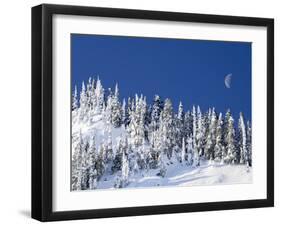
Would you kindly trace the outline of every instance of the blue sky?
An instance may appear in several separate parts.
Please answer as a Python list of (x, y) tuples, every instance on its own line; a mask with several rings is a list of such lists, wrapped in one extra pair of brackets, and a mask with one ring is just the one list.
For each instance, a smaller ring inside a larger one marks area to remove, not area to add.
[[(251, 43), (241, 42), (233, 42), (155, 38), (91, 35), (71, 34), (72, 88), (76, 85), (80, 91), (82, 80), (87, 81), (89, 76), (99, 76), (105, 89), (113, 88), (118, 81), (121, 99), (129, 96), (133, 96), (137, 93), (145, 95), (150, 103), (156, 93), (163, 98), (171, 98), (176, 111), (179, 101), (182, 101), (185, 110), (191, 109), (193, 105), (199, 105), (203, 111), (214, 106), (218, 112), (225, 112), (229, 107), (236, 120), (240, 111), (242, 111), (247, 119), (251, 119)], [(231, 88), (225, 88), (224, 79), (228, 73), (232, 73), (232, 77)]]

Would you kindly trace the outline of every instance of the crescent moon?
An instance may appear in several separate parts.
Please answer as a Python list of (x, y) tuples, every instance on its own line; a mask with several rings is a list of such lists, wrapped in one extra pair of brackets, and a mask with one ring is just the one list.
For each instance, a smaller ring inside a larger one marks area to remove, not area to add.
[(226, 75), (224, 80), (225, 84), (225, 85), (227, 88), (231, 88), (231, 82), (232, 74), (227, 74), (229, 75)]

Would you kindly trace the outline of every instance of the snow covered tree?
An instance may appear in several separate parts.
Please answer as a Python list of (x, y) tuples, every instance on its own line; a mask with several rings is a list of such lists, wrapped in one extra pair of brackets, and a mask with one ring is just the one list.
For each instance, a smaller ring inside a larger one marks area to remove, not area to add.
[(99, 144), (99, 149), (97, 157), (96, 166), (98, 181), (101, 178), (105, 171), (106, 167), (105, 149), (104, 143), (105, 142), (101, 142), (100, 146)]
[(211, 119), (208, 131), (206, 146), (205, 150), (205, 154), (208, 160), (214, 160), (214, 153), (215, 153), (214, 149), (216, 142), (216, 136), (217, 118), (216, 113), (214, 108), (213, 107), (211, 115)]
[(123, 152), (122, 151), (122, 147), (121, 140), (119, 140), (117, 146), (116, 152), (114, 157), (113, 162), (111, 169), (113, 173), (114, 173), (120, 170), (121, 169), (122, 161), (122, 156)]
[(122, 187), (126, 187), (128, 185), (129, 181), (129, 165), (127, 156), (125, 152), (126, 151), (123, 151), (122, 158), (122, 168), (121, 166), (122, 176), (121, 185)]
[(111, 124), (116, 128), (120, 127), (122, 123), (122, 112), (121, 105), (119, 101), (119, 91), (117, 83), (115, 87), (115, 92), (113, 96), (111, 97), (111, 101), (110, 106), (111, 104)]
[(190, 111), (187, 111), (184, 116), (183, 134), (184, 137), (187, 137), (192, 135), (193, 133), (193, 117)]
[(173, 127), (174, 125), (174, 148), (176, 152), (180, 152), (180, 148), (182, 144), (182, 140), (185, 136), (184, 129), (184, 112), (182, 103), (180, 102), (178, 107), (178, 111), (174, 118)]
[(160, 115), (164, 107), (163, 101), (161, 99), (159, 95), (155, 95), (154, 98), (152, 107), (151, 116), (151, 124), (150, 122), (151, 131), (156, 131), (159, 127), (160, 119)]
[(139, 98), (137, 94), (135, 100), (135, 107), (130, 112), (130, 122), (127, 129), (129, 132), (130, 136), (132, 140), (133, 145), (136, 147), (140, 146), (142, 143), (143, 139), (145, 139), (145, 123), (146, 105), (146, 101), (143, 97), (142, 94)]
[(84, 120), (84, 118), (87, 114), (87, 98), (85, 85), (83, 80), (82, 84), (82, 88), (80, 94), (80, 102), (79, 100), (80, 105), (79, 112), (80, 120)]
[(90, 168), (89, 175), (89, 189), (92, 190), (97, 188), (97, 170), (93, 168)]
[(186, 150), (185, 144), (185, 140), (186, 139), (182, 138), (182, 143), (181, 158), (181, 159), (182, 164), (185, 160)]
[(114, 152), (113, 154), (112, 139), (112, 131), (110, 125), (107, 129), (107, 138), (105, 147), (105, 151), (106, 161), (107, 163), (113, 160)]
[(163, 138), (163, 145), (164, 151), (169, 159), (172, 157), (173, 148), (174, 144), (174, 134), (173, 115), (173, 110), (172, 103), (170, 99), (166, 99), (165, 102), (163, 111), (161, 112), (160, 121), (160, 128)]
[(247, 133), (246, 131), (247, 136), (246, 149), (247, 150), (246, 155), (246, 162), (249, 167), (253, 166), (252, 165), (252, 130), (249, 120), (247, 123)]
[(95, 92), (96, 102), (96, 107), (95, 111), (98, 113), (100, 113), (102, 111), (104, 102), (104, 90), (101, 83), (101, 81), (98, 77), (96, 84)]
[(96, 165), (98, 160), (97, 155), (95, 143), (95, 136), (92, 137), (92, 142), (90, 143), (88, 155), (88, 164), (89, 180), (89, 189), (95, 189), (97, 186), (97, 179), (98, 174), (96, 169)]
[(193, 160), (193, 165), (195, 166), (199, 166), (200, 164), (199, 151), (198, 142), (198, 138), (197, 134), (198, 130), (198, 124), (196, 110), (195, 106), (194, 105), (192, 110), (193, 124), (193, 156), (192, 154), (193, 159), (192, 162)]
[(202, 116), (200, 107), (198, 105), (197, 110), (197, 129), (196, 134), (197, 146), (199, 154), (199, 156), (203, 156), (204, 152), (203, 140), (204, 138), (204, 129), (203, 118)]
[(73, 95), (72, 96), (72, 111), (75, 111), (78, 107), (77, 91), (77, 87), (75, 86)]
[(166, 174), (167, 170), (166, 166), (165, 165), (164, 159), (163, 158), (163, 154), (161, 154), (160, 157), (160, 170), (158, 174), (156, 175), (159, 176), (160, 176), (164, 178)]
[(162, 150), (162, 140), (161, 131), (159, 130), (152, 132), (151, 143), (151, 145), (149, 159), (149, 167), (152, 169), (156, 169), (159, 165), (160, 157)]
[(247, 159), (247, 148), (246, 127), (244, 122), (244, 118), (242, 112), (240, 112), (240, 114), (238, 122), (238, 132), (240, 136), (239, 135), (239, 140), (237, 141), (238, 145), (239, 156), (240, 158), (239, 162), (242, 164), (245, 164)]
[(235, 163), (235, 162), (237, 158), (236, 154), (235, 141), (235, 133), (234, 124), (234, 120), (229, 110), (228, 110), (226, 114), (225, 121), (226, 119), (226, 126), (225, 130), (226, 134), (225, 135), (226, 151), (226, 155), (224, 158), (224, 162), (229, 163)]
[(221, 161), (223, 154), (222, 137), (222, 126), (223, 124), (222, 113), (220, 113), (218, 119), (216, 127), (215, 145), (214, 150), (214, 159), (217, 161)]
[(177, 118), (181, 121), (183, 122), (184, 118), (184, 111), (183, 106), (181, 100), (178, 107), (178, 109)]
[(126, 106), (126, 101), (127, 100), (123, 99), (122, 108), (122, 125), (123, 123), (126, 128), (127, 125), (128, 116)]
[(193, 146), (193, 140), (191, 136), (190, 135), (187, 139), (187, 161), (188, 165), (192, 166), (193, 164), (193, 149), (194, 151)]

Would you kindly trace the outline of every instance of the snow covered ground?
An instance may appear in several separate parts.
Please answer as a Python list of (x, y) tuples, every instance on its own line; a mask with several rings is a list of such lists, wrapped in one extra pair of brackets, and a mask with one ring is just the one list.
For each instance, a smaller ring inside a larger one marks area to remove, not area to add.
[[(144, 187), (167, 186), (198, 186), (209, 185), (245, 183), (252, 183), (252, 169), (248, 168), (244, 165), (223, 165), (216, 163), (205, 162), (199, 167), (190, 167), (185, 165), (175, 164), (170, 164), (167, 168), (167, 172), (164, 178), (157, 176), (159, 169), (152, 170), (146, 171), (144, 170), (136, 174), (129, 177), (129, 183), (126, 188), (140, 188)], [(106, 174), (108, 175), (102, 177), (98, 184), (97, 189), (107, 189), (114, 188), (115, 179), (116, 175)]]

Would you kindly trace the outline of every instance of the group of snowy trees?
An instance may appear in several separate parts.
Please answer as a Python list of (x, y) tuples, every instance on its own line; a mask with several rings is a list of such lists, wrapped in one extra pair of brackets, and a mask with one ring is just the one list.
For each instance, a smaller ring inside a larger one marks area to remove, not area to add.
[[(129, 182), (129, 175), (139, 172), (140, 170), (159, 169), (158, 175), (164, 177), (166, 172), (166, 165), (172, 163), (195, 167), (200, 166), (200, 162), (208, 160), (229, 164), (245, 164), (252, 167), (251, 138), (251, 127), (250, 122), (245, 122), (242, 112), (236, 125), (229, 109), (224, 116), (211, 108), (206, 112), (202, 113), (200, 107), (193, 106), (190, 111), (185, 112), (181, 101), (176, 112), (173, 108), (173, 104), (170, 99), (163, 100), (156, 94), (152, 104), (148, 104), (144, 95), (137, 95), (120, 101), (118, 85), (112, 90), (105, 91), (99, 79), (95, 80), (90, 77), (87, 85), (83, 82), (79, 97), (75, 86), (72, 99), (72, 112), (73, 124), (88, 125), (95, 123), (96, 115), (100, 116), (105, 125), (103, 129), (104, 138), (100, 144), (96, 145), (96, 136), (84, 137), (80, 130), (79, 136), (72, 137), (72, 143), (75, 144), (72, 157), (72, 190), (80, 190), (95, 189), (102, 176), (107, 172), (116, 175), (115, 187), (125, 187)], [(113, 146), (112, 128), (122, 128), (125, 132), (118, 139), (117, 144)]]

